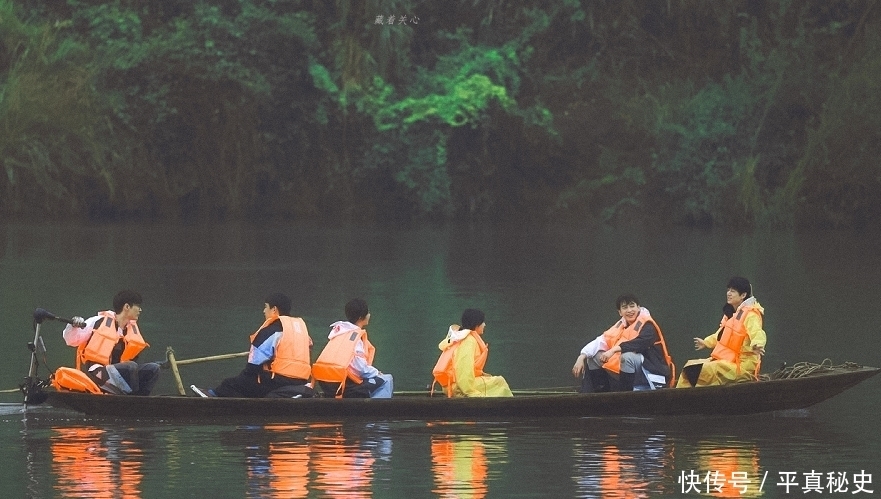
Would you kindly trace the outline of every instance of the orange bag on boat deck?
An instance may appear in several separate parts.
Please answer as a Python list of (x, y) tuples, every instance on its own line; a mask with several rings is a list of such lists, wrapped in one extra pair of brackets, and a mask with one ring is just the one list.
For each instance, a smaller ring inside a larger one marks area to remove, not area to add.
[(59, 367), (54, 374), (51, 381), (52, 385), (56, 390), (63, 391), (70, 391), (83, 392), (97, 394), (103, 394), (102, 390), (91, 380), (85, 372), (75, 369), (67, 367)]

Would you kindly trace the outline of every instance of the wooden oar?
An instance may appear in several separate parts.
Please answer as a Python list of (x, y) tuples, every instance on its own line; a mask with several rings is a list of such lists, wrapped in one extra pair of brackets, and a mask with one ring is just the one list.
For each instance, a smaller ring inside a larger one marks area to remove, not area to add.
[(245, 357), (250, 353), (246, 351), (247, 352), (242, 352), (227, 354), (223, 354), (192, 359), (178, 360), (176, 362), (177, 365), (185, 365), (217, 360), (222, 360), (243, 357)]
[(182, 395), (187, 395), (181, 378), (179, 373), (178, 366), (183, 365), (192, 364), (217, 360), (222, 360), (248, 356), (249, 352), (243, 352), (228, 354), (223, 354), (198, 358), (188, 359), (178, 361), (175, 357), (173, 349), (169, 345), (166, 352), (167, 362), (172, 370), (175, 379), (179, 394)]

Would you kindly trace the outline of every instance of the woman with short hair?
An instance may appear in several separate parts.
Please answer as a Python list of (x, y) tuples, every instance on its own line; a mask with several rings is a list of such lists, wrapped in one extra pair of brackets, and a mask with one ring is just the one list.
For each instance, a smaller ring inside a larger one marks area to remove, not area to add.
[(447, 336), (438, 345), (442, 352), (434, 371), (435, 380), (443, 386), (448, 397), (512, 397), (512, 393), (505, 379), (501, 376), (492, 376), (482, 371), (488, 357), (488, 347), (482, 338), (486, 324), (484, 312), (476, 309), (466, 309), (463, 313), (460, 325), (450, 325)]

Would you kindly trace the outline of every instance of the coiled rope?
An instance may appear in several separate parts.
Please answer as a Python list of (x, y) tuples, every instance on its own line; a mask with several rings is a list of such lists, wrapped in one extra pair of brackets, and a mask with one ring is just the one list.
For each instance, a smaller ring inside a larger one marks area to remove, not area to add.
[(826, 358), (819, 364), (808, 362), (799, 362), (791, 366), (785, 364), (779, 369), (769, 376), (770, 379), (779, 379), (798, 378), (818, 374), (857, 368), (861, 367), (860, 365), (852, 362), (847, 362), (837, 365), (833, 365), (831, 359)]

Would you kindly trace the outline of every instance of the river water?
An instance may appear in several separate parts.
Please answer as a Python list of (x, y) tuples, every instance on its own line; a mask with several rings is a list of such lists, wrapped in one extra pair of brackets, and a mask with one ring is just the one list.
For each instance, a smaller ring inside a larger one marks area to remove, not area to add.
[[(245, 351), (248, 335), (261, 324), (264, 296), (277, 290), (292, 296), (295, 314), (305, 319), (318, 351), (326, 342), (327, 325), (342, 318), (343, 304), (352, 297), (365, 297), (371, 308), (370, 340), (378, 347), (374, 365), (395, 376), (396, 390), (424, 390), (437, 357), (436, 344), (467, 307), (482, 308), (487, 314), (488, 372), (504, 375), (513, 389), (573, 386), (570, 369), (580, 347), (615, 321), (614, 297), (627, 291), (637, 294), (662, 327), (678, 367), (694, 355), (691, 337), (711, 334), (718, 322), (728, 276), (745, 275), (766, 310), (767, 352), (764, 371), (803, 361), (880, 365), (877, 337), (881, 234), (842, 232), (731, 232), (643, 227), (454, 225), (399, 227), (332, 227), (312, 225), (17, 225), (0, 225), (0, 389), (14, 389), (27, 372), (34, 308), (42, 307), (60, 316), (89, 315), (109, 307), (114, 292), (130, 286), (144, 295), (140, 327), (151, 346), (143, 360), (164, 360), (167, 346), (181, 359)], [(850, 497), (881, 493), (881, 380), (879, 376), (806, 411), (728, 418), (578, 418), (477, 422), (447, 421), (375, 421), (272, 424), (225, 424), (213, 421), (116, 420), (87, 417), (39, 406), (22, 413), (19, 394), (4, 394), (0, 406), (0, 489), (9, 497), (733, 497)], [(243, 358), (181, 367), (184, 383), (210, 386), (242, 369)], [(60, 339), (61, 323), (46, 321), (41, 329), (48, 351), (45, 366), (72, 365), (73, 351)], [(173, 393), (176, 389), (168, 370), (154, 392)]]

